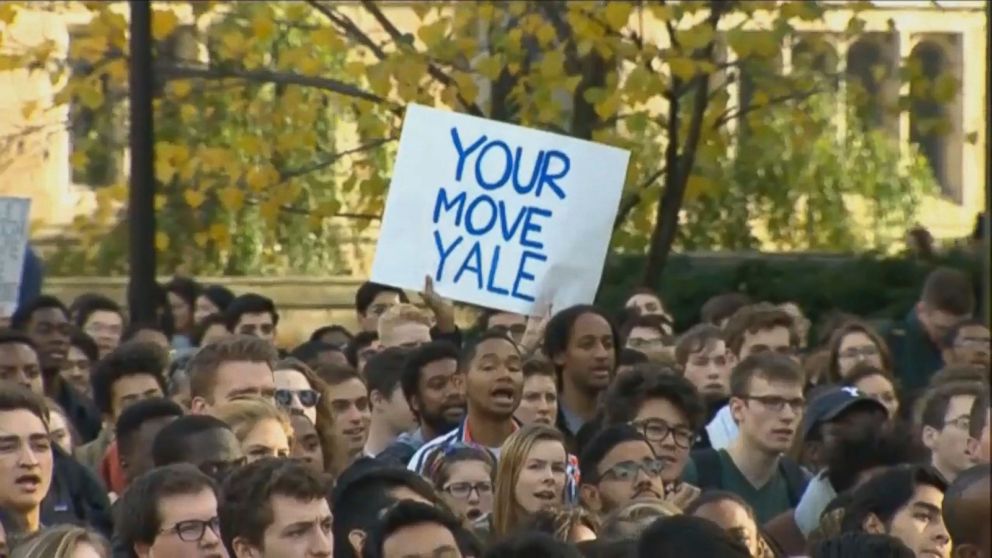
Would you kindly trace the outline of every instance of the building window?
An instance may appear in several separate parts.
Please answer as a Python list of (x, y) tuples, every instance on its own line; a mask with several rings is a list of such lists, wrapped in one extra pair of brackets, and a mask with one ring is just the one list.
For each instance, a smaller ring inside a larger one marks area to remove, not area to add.
[(963, 201), (960, 172), (955, 172), (961, 157), (960, 110), (959, 94), (955, 94), (953, 99), (946, 99), (947, 93), (941, 91), (941, 82), (950, 78), (960, 79), (959, 66), (953, 63), (947, 46), (955, 44), (953, 40), (946, 41), (934, 40), (922, 40), (910, 53), (911, 62), (919, 72), (910, 83), (910, 141), (918, 146), (920, 153), (926, 158), (944, 195), (959, 204)]
[(862, 124), (867, 128), (876, 128), (887, 127), (898, 133), (898, 121), (885, 109), (892, 100), (891, 95), (893, 88), (893, 52), (891, 41), (887, 35), (879, 34), (870, 34), (850, 45), (847, 53), (846, 68), (847, 100), (855, 108), (855, 112)]

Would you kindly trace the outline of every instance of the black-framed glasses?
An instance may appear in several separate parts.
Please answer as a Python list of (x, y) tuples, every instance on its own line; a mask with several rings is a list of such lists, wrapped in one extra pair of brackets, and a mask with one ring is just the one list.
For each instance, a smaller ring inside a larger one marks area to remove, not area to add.
[(806, 403), (805, 398), (786, 398), (778, 396), (752, 396), (746, 395), (738, 397), (746, 401), (756, 401), (762, 404), (766, 408), (774, 412), (781, 412), (788, 405), (794, 413), (801, 414), (805, 411)]
[(295, 396), (299, 399), (301, 405), (306, 408), (310, 408), (316, 406), (320, 399), (320, 393), (315, 390), (309, 389), (298, 390), (280, 389), (275, 389), (274, 398), (277, 404), (284, 407), (290, 407)]
[(629, 482), (634, 481), (637, 477), (639, 472), (642, 471), (649, 477), (659, 477), (664, 469), (664, 464), (659, 459), (646, 459), (640, 462), (634, 461), (626, 461), (615, 464), (600, 475), (600, 478), (610, 478), (622, 482)]
[(493, 484), (489, 481), (481, 481), (476, 483), (464, 482), (459, 482), (451, 483), (442, 489), (453, 497), (462, 500), (468, 499), (473, 491), (480, 497), (488, 496), (493, 493)]
[(215, 516), (208, 520), (187, 520), (178, 522), (173, 526), (159, 531), (159, 534), (166, 534), (175, 533), (183, 542), (199, 542), (204, 535), (208, 526), (219, 539), (220, 535), (220, 522), (219, 517)]
[(690, 429), (679, 427), (673, 427), (663, 420), (659, 419), (646, 419), (644, 420), (631, 422), (630, 425), (641, 433), (649, 442), (660, 443), (670, 436), (677, 447), (683, 449), (687, 449), (691, 446), (694, 435)]

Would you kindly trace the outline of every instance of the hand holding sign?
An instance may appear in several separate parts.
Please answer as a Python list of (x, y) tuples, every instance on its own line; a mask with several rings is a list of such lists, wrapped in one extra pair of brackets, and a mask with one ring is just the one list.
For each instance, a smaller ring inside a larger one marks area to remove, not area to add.
[(445, 297), (506, 311), (532, 315), (549, 302), (559, 308), (592, 301), (599, 282), (630, 153), (625, 151), (572, 138), (411, 104), (407, 112), (372, 272), (373, 281), (408, 289), (419, 288), (426, 273)]

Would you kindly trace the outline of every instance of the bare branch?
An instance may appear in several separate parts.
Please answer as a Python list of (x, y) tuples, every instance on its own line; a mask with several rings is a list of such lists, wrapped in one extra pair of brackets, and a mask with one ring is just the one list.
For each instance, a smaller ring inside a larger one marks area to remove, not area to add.
[(265, 82), (284, 85), (296, 85), (319, 88), (343, 95), (388, 105), (394, 104), (381, 97), (353, 85), (335, 79), (284, 72), (277, 72), (269, 70), (245, 70), (226, 68), (210, 68), (187, 66), (164, 65), (159, 68), (160, 75), (167, 79), (185, 79), (189, 78), (212, 79), (220, 79), (233, 78), (257, 82)]
[(612, 229), (616, 231), (626, 220), (630, 213), (641, 201), (645, 190), (655, 183), (659, 178), (665, 174), (668, 167), (662, 166), (635, 188), (628, 197), (622, 200)]
[(386, 57), (385, 51), (367, 34), (363, 31), (348, 17), (335, 11), (316, 0), (307, 0), (307, 3), (334, 23), (338, 28), (361, 44), (369, 48), (376, 57), (381, 60)]
[(358, 153), (374, 149), (381, 146), (396, 140), (398, 138), (392, 137), (387, 137), (344, 151), (333, 154), (330, 158), (294, 169), (280, 171), (280, 183), (285, 182), (289, 180), (327, 167), (332, 165), (345, 157)]
[(760, 105), (752, 104), (742, 108), (738, 107), (730, 108), (725, 111), (716, 119), (712, 125), (712, 129), (716, 130), (733, 119), (742, 117), (750, 113), (773, 105), (790, 101), (801, 101), (824, 91), (824, 87), (814, 87), (807, 90), (793, 92), (770, 98), (767, 103)]

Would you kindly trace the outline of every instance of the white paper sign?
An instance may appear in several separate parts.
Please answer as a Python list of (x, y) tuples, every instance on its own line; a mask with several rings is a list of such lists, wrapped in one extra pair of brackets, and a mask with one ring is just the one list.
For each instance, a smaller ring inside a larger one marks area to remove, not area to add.
[(447, 298), (511, 312), (535, 315), (550, 301), (555, 309), (593, 301), (599, 283), (628, 164), (629, 151), (546, 132), (412, 104), (407, 109), (372, 271), (372, 281), (407, 289), (422, 290), (426, 275), (433, 277), (437, 292)]
[(16, 309), (28, 234), (28, 219), (31, 200), (23, 198), (0, 197), (0, 317), (9, 317)]

